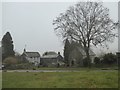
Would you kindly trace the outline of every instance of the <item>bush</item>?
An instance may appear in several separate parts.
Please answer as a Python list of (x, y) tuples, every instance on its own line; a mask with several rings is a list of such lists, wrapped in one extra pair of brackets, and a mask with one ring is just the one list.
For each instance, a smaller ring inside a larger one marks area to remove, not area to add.
[(105, 54), (103, 57), (102, 63), (105, 64), (109, 64), (110, 65), (116, 63), (117, 63), (117, 56), (111, 53), (107, 53), (109, 54)]
[(94, 62), (97, 66), (97, 64), (100, 64), (100, 58), (96, 57), (94, 58)]
[(28, 63), (24, 63), (20, 64), (17, 64), (15, 68), (16, 69), (28, 69), (32, 68), (32, 65)]
[(36, 68), (33, 68), (33, 70), (36, 70)]
[(2, 62), (6, 65), (13, 65), (18, 63), (18, 60), (14, 57), (9, 57), (7, 58)]
[(4, 68), (7, 70), (15, 70), (24, 69), (28, 69), (32, 70), (35, 66), (34, 66), (30, 63), (21, 63), (23, 64), (19, 64), (7, 66)]
[(86, 67), (88, 66), (88, 63), (87, 58), (84, 58), (83, 61), (83, 66)]

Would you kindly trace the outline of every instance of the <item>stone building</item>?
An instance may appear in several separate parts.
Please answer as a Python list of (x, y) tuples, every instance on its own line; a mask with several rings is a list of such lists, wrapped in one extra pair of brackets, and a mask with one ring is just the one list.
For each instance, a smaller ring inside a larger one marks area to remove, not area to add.
[[(72, 47), (69, 55), (69, 65), (72, 66), (83, 66), (83, 59), (87, 57), (85, 51), (84, 52), (84, 48), (81, 44), (73, 42), (71, 43)], [(91, 63), (95, 62), (94, 61), (95, 53), (90, 49), (89, 53), (90, 55)]]
[(47, 52), (44, 54), (43, 55), (41, 58), (41, 60), (40, 65), (48, 67), (57, 67), (61, 66), (65, 64), (63, 58), (58, 51), (58, 55), (56, 52)]

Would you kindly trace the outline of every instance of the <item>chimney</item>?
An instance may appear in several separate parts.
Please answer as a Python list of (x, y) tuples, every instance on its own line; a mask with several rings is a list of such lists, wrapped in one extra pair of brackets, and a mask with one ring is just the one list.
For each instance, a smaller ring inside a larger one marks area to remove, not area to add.
[(58, 52), (58, 55), (60, 55), (60, 52)]
[(24, 54), (26, 51), (26, 49), (24, 49)]

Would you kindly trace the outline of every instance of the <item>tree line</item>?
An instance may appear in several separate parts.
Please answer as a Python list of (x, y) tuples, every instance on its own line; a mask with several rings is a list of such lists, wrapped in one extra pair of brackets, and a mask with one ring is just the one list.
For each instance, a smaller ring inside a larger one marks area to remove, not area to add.
[[(66, 13), (60, 13), (60, 14), (57, 18), (53, 20), (53, 25), (55, 26), (54, 30), (57, 35), (61, 37), (62, 37), (63, 41), (65, 41), (64, 48), (64, 59), (67, 65), (69, 61), (68, 59), (69, 55), (72, 45), (70, 45), (69, 41), (72, 42), (72, 41), (77, 42), (83, 46), (87, 57), (86, 58), (87, 62), (89, 67), (91, 67), (90, 55), (89, 50), (90, 52), (90, 48), (93, 44), (94, 46), (101, 45), (105, 45), (105, 42), (113, 42), (116, 35), (114, 32), (115, 29), (116, 31), (117, 23), (113, 21), (110, 17), (109, 13), (109, 9), (105, 7), (104, 7), (102, 2), (79, 2), (74, 5), (69, 7), (65, 12)], [(15, 54), (13, 42), (12, 38), (9, 32), (8, 32), (3, 36), (2, 41), (2, 58), (3, 60), (8, 57), (13, 56), (11, 57), (15, 56)], [(99, 61), (97, 57), (95, 60), (96, 64)], [(108, 55), (109, 56), (112, 56), (110, 55), (112, 54)], [(107, 56), (104, 57), (105, 59)]]

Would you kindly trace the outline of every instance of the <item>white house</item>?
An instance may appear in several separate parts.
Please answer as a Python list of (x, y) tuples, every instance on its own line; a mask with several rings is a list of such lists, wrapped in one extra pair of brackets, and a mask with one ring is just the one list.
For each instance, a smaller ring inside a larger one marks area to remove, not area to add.
[(30, 62), (36, 65), (39, 65), (40, 63), (40, 56), (39, 52), (26, 52), (25, 48), (24, 51), (22, 55), (20, 55)]

